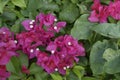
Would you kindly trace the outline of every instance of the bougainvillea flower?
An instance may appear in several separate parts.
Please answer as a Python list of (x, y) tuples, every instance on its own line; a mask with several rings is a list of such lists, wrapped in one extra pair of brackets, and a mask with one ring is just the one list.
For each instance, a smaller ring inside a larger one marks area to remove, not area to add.
[(10, 30), (6, 27), (2, 27), (0, 30), (0, 34), (2, 34), (10, 36), (11, 34)]
[(101, 6), (100, 0), (93, 0), (94, 3), (93, 4), (91, 7), (92, 10), (99, 11), (99, 7)]
[(51, 54), (54, 54), (57, 48), (57, 45), (56, 45), (52, 42), (50, 43), (49, 44), (46, 49), (46, 50), (51, 51)]
[(88, 21), (94, 22), (98, 22), (99, 21), (98, 16), (100, 16), (96, 13), (95, 9), (94, 11), (91, 11), (91, 14), (88, 19), (90, 20)]
[(5, 65), (10, 61), (11, 57), (16, 55), (17, 54), (13, 51), (7, 51), (6, 49), (2, 48), (0, 48), (0, 65)]
[(66, 26), (66, 22), (60, 22), (56, 23), (57, 24), (53, 27), (52, 27), (54, 31), (58, 33), (62, 28)]
[(59, 58), (61, 59), (58, 64), (57, 66), (58, 70), (58, 72), (64, 75), (66, 74), (67, 67), (68, 68), (69, 68), (73, 67), (74, 61), (74, 57), (69, 55), (68, 55), (64, 58)]
[(0, 42), (6, 42), (12, 39), (12, 32), (10, 32), (10, 31), (7, 27), (3, 27), (1, 28), (0, 29)]
[(94, 0), (94, 4), (92, 6), (92, 11), (88, 19), (89, 20), (92, 22), (98, 22), (102, 23), (107, 22), (107, 19), (109, 15), (108, 8), (108, 6), (101, 5), (99, 0)]
[(64, 75), (66, 74), (66, 70), (67, 68), (71, 68), (73, 66), (74, 62), (78, 62), (79, 59), (76, 57), (81, 56), (85, 56), (85, 50), (81, 42), (79, 45), (78, 41), (71, 36), (69, 35), (64, 35), (66, 36), (61, 36), (57, 38), (53, 41), (52, 40), (46, 48), (46, 50), (50, 52), (50, 54), (45, 52), (38, 52), (36, 56), (37, 58), (37, 63), (38, 65), (43, 67), (48, 73), (51, 73), (55, 71), (59, 71), (60, 73)]
[(36, 16), (36, 20), (42, 25), (44, 24), (45, 26), (49, 26), (53, 24), (56, 18), (55, 16), (49, 13), (50, 14), (46, 14), (40, 13), (40, 14)]
[(49, 26), (53, 24), (55, 19), (56, 19), (54, 15), (53, 17), (53, 15), (49, 13), (50, 14), (45, 15), (44, 22), (43, 22), (45, 26)]
[(4, 65), (0, 65), (0, 80), (6, 80), (10, 75), (10, 73), (8, 71), (7, 73), (6, 66)]
[(44, 69), (48, 72), (46, 73), (50, 73), (49, 74), (54, 72), (56, 67), (55, 61), (56, 62), (57, 62), (56, 59), (56, 57), (55, 59), (53, 55), (49, 57), (47, 62), (45, 64)]
[(32, 31), (35, 26), (34, 24), (35, 22), (35, 20), (24, 20), (22, 23), (22, 24), (26, 30), (30, 31), (31, 29)]
[(0, 65), (6, 65), (8, 63), (12, 56), (16, 56), (16, 42), (12, 37), (12, 32), (10, 32), (10, 30), (8, 28), (4, 27), (0, 29)]
[(46, 63), (48, 60), (49, 59), (47, 53), (39, 51), (37, 51), (36, 54), (37, 59), (37, 63), (38, 65), (43, 67), (44, 68), (46, 64)]
[(120, 20), (120, 0), (115, 0), (115, 2), (110, 2), (109, 7), (109, 9), (110, 17), (111, 15), (114, 19), (119, 20)]
[(79, 44), (78, 41), (71, 36), (69, 35), (65, 35), (64, 38), (64, 43), (67, 50), (67, 53), (70, 54), (75, 54), (75, 53), (80, 55), (77, 56), (85, 56), (85, 50), (82, 44)]
[[(36, 15), (35, 23), (34, 21), (35, 28), (34, 28), (30, 30), (29, 28), (27, 32), (23, 32), (17, 35), (16, 39), (17, 39), (19, 43), (18, 44), (25, 54), (27, 54), (30, 59), (35, 57), (36, 55), (37, 61), (36, 63), (43, 68), (48, 74), (55, 72), (53, 71), (57, 71), (64, 75), (66, 74), (66, 70), (67, 68), (71, 68), (73, 66), (74, 62), (78, 62), (80, 60), (76, 57), (81, 56), (85, 56), (85, 50), (81, 42), (79, 45), (78, 41), (71, 36), (70, 35), (60, 36), (54, 39), (55, 36), (54, 33), (58, 33), (62, 28), (66, 26), (66, 22), (60, 21), (61, 22), (57, 22), (56, 17), (51, 14), (46, 14), (40, 13), (37, 17)], [(46, 50), (41, 51), (38, 47), (45, 47)], [(29, 22), (26, 22), (24, 26), (27, 25), (29, 27), (30, 20)]]

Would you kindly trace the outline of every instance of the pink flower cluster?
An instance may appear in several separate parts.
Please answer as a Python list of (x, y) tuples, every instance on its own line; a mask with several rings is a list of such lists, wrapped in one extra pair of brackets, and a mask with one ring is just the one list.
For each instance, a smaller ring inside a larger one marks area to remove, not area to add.
[[(8, 28), (4, 27), (0, 29), (0, 80), (6, 80), (6, 78), (10, 76), (10, 73), (6, 71), (6, 65), (9, 61), (12, 56), (16, 56), (16, 51), (18, 50), (22, 50), (27, 56), (28, 54), (29, 59), (36, 58), (37, 58), (37, 62), (36, 62), (38, 65), (43, 67), (48, 73), (52, 73), (55, 71), (57, 71), (62, 74), (66, 74), (66, 69), (69, 68), (73, 67), (74, 63), (79, 61), (80, 60), (76, 57), (83, 56), (85, 56), (85, 50), (82, 43), (80, 43), (70, 35), (68, 35), (60, 36), (56, 38), (55, 34), (59, 32), (60, 32), (60, 30), (66, 26), (66, 22), (62, 21), (58, 21), (56, 17), (54, 15), (50, 14), (46, 14), (40, 13), (41, 14), (37, 15), (35, 20), (24, 20), (22, 23), (26, 31), (16, 34), (16, 36), (11, 32), (10, 32)], [(28, 74), (30, 73), (26, 66), (22, 66), (22, 72)], [(14, 38), (15, 36), (15, 40)]]
[(18, 40), (19, 44), (17, 45), (19, 49), (22, 49), (24, 53), (26, 53), (29, 57), (30, 59), (35, 57), (35, 54), (37, 47), (41, 46), (44, 47), (50, 43), (51, 42), (51, 38), (54, 38), (55, 35), (54, 34), (59, 32), (61, 29), (62, 28), (66, 26), (66, 22), (61, 21), (59, 22), (58, 23), (56, 17), (51, 14), (48, 14), (46, 15), (42, 13), (38, 14), (40, 15), (37, 15), (35, 20), (26, 20), (22, 22), (22, 24), (27, 31), (28, 32), (23, 32), (19, 34), (17, 34), (16, 39)]
[(66, 35), (64, 36), (60, 36), (53, 41), (50, 42), (48, 46), (47, 44), (46, 50), (50, 53), (48, 54), (47, 52), (43, 52), (39, 51), (37, 52), (37, 56), (36, 56), (38, 60), (37, 59), (37, 64), (41, 66), (49, 73), (51, 73), (55, 71), (59, 71), (59, 73), (64, 74), (62, 75), (66, 74), (66, 70), (67, 68), (71, 68), (73, 66), (74, 62), (78, 62), (80, 60), (76, 57), (81, 56), (85, 56), (85, 51), (81, 42), (79, 45), (78, 41), (71, 36), (70, 35)]
[(8, 63), (12, 56), (16, 56), (16, 49), (17, 45), (16, 47), (17, 42), (18, 41), (14, 40), (14, 36), (13, 33), (10, 32), (8, 28), (4, 27), (0, 29), (0, 80), (6, 80), (6, 78), (10, 76), (10, 73), (6, 71), (6, 64)]
[[(78, 41), (71, 36), (69, 35), (61, 36), (57, 38), (55, 37), (55, 33), (57, 33), (63, 28), (66, 26), (66, 22), (61, 21), (57, 21), (57, 19), (54, 15), (50, 14), (46, 14), (40, 13), (41, 14), (37, 15), (35, 20), (26, 20), (22, 22), (22, 24), (27, 31), (28, 32), (23, 32), (17, 35), (16, 38), (18, 41), (18, 45), (17, 45), (24, 53), (28, 55), (30, 59), (36, 57), (37, 59), (37, 63), (38, 65), (43, 67), (48, 73), (51, 73), (55, 71), (59, 71), (61, 74), (65, 74), (66, 73), (66, 69), (72, 67), (74, 63), (78, 61), (78, 56), (83, 56), (85, 55), (85, 51), (81, 42), (79, 45)], [(42, 49), (40, 47), (44, 48), (44, 50), (40, 50)]]
[(110, 5), (102, 5), (100, 2), (100, 0), (93, 0), (94, 2), (94, 3), (91, 8), (92, 10), (91, 14), (88, 19), (90, 20), (88, 21), (94, 22), (98, 22), (102, 23), (107, 22), (107, 18), (110, 16), (114, 18), (116, 20), (120, 20), (120, 0), (115, 0), (113, 3), (112, 1), (108, 4)]

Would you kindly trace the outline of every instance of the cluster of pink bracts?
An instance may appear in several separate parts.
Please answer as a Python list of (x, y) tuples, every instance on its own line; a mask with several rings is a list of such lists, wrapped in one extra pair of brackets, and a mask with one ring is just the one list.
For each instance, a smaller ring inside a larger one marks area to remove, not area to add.
[(91, 14), (88, 19), (92, 22), (98, 22), (102, 23), (107, 22), (108, 17), (110, 16), (116, 20), (120, 20), (120, 0), (115, 0), (113, 3), (112, 1), (108, 4), (110, 5), (102, 5), (100, 2), (100, 0), (93, 0), (94, 2), (94, 3), (91, 8), (92, 10)]
[[(47, 14), (39, 13), (41, 14), (37, 15), (35, 20), (26, 20), (22, 22), (22, 24), (26, 30), (27, 31), (22, 32), (18, 34), (14, 37), (14, 33), (10, 32), (8, 28), (4, 27), (0, 29), (0, 79), (1, 79), (5, 80), (10, 74), (11, 73), (7, 72), (5, 67), (6, 65), (9, 61), (12, 56), (17, 56), (16, 50), (22, 50), (27, 56), (28, 54), (29, 59), (36, 58), (37, 58), (37, 62), (36, 62), (38, 65), (43, 67), (43, 69), (49, 73), (51, 73), (55, 71), (57, 71), (62, 74), (66, 74), (66, 69), (69, 68), (73, 67), (74, 62), (78, 62), (79, 59), (76, 57), (80, 56), (84, 56), (85, 54), (85, 50), (82, 44), (83, 43), (80, 43), (70, 35), (68, 35), (60, 36), (56, 38), (55, 35), (57, 33), (64, 27), (66, 26), (66, 22), (61, 21), (57, 21), (57, 18), (51, 14)], [(42, 49), (40, 47), (44, 48), (44, 50), (40, 50)], [(21, 69), (23, 70), (25, 69)], [(26, 71), (22, 71), (24, 72)], [(19, 55), (18, 56), (19, 58)]]

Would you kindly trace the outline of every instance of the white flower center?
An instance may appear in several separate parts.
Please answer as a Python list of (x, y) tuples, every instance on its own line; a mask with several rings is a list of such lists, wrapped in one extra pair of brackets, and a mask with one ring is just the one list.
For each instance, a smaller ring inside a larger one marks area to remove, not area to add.
[(30, 25), (30, 28), (33, 28), (33, 25)]
[(57, 26), (54, 26), (55, 31), (57, 28)]
[(28, 24), (32, 25), (34, 23), (32, 21)]
[(52, 50), (51, 53), (54, 54), (55, 52), (56, 51)]
[(58, 71), (58, 68), (55, 68), (55, 71)]
[(29, 24), (32, 25), (35, 21), (36, 20), (32, 20), (32, 22), (31, 20)]
[(35, 50), (31, 49), (30, 52), (33, 53), (34, 51)]
[(35, 20), (32, 20), (32, 22), (35, 22)]
[(67, 66), (67, 68), (70, 68), (70, 66)]
[(54, 21), (57, 22), (58, 21), (55, 17)]
[(69, 47), (71, 45), (73, 44), (70, 42), (68, 42)]
[(14, 40), (14, 43), (17, 43), (17, 40)]
[(39, 51), (39, 48), (36, 48), (37, 51)]
[(64, 67), (62, 68), (65, 70), (68, 68)]

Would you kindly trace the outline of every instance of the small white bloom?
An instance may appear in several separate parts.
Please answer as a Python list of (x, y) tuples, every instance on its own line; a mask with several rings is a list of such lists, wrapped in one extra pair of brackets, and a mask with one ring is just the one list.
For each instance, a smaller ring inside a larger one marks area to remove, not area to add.
[(17, 40), (15, 40), (14, 41), (17, 45)]
[(39, 51), (39, 48), (36, 48), (37, 51)]
[(30, 52), (33, 53), (34, 51), (35, 50), (31, 49)]
[(34, 20), (33, 20), (28, 23), (31, 25), (36, 21)]
[(54, 26), (54, 29), (57, 30), (57, 26)]
[(67, 68), (70, 68), (70, 66), (67, 66)]
[(33, 23), (31, 20), (29, 24), (32, 25)]
[(68, 42), (69, 47), (71, 45), (73, 44), (70, 42)]
[(55, 71), (58, 71), (58, 68), (55, 68)]
[(30, 25), (30, 28), (33, 28), (33, 25)]
[(55, 17), (54, 21), (57, 22), (58, 21)]
[(62, 68), (65, 70), (68, 68), (64, 67)]
[(32, 22), (35, 22), (35, 20), (32, 20)]
[(55, 52), (56, 51), (52, 50), (51, 53), (54, 54)]

